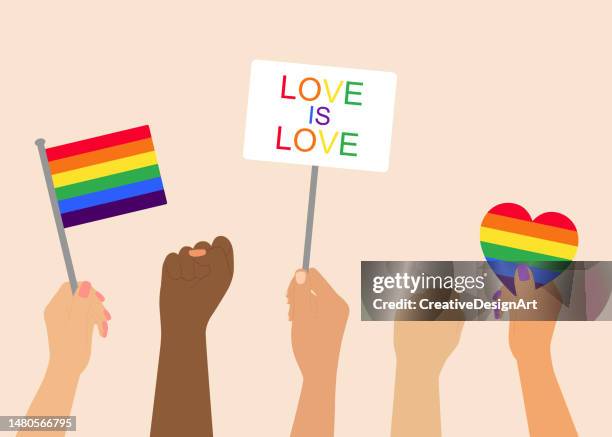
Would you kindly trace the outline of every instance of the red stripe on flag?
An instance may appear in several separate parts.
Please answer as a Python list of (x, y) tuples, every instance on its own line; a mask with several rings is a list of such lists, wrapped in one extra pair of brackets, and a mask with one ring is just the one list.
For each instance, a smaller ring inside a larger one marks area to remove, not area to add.
[(551, 226), (554, 226), (558, 228), (562, 228), (576, 232), (578, 232), (574, 224), (570, 219), (563, 215), (559, 213), (553, 212), (547, 212), (537, 217), (537, 222)]
[(140, 140), (151, 137), (149, 126), (146, 125), (114, 133), (104, 135), (85, 140), (75, 142), (53, 147), (46, 149), (48, 161), (52, 161), (80, 154), (94, 151), (109, 147), (111, 147), (126, 143)]
[(504, 203), (496, 206), (489, 210), (489, 213), (500, 215), (521, 220), (531, 221), (531, 217), (529, 213), (521, 206), (513, 203)]

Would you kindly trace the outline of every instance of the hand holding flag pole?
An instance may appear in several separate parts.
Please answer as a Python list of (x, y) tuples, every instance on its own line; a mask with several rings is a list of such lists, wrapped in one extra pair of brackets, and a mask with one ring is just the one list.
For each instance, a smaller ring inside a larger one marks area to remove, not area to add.
[(162, 205), (167, 203), (149, 127), (145, 125), (45, 149), (45, 139), (39, 139), (34, 142), (38, 149), (67, 272), (73, 295), (78, 287), (65, 231), (66, 228), (109, 218)]
[(67, 239), (61, 216), (59, 209), (56, 193), (54, 188), (45, 147), (45, 140), (41, 138), (35, 141), (39, 154), (51, 205), (55, 222), (58, 235), (67, 272), (72, 292), (72, 294), (75, 294), (78, 287), (76, 276)]

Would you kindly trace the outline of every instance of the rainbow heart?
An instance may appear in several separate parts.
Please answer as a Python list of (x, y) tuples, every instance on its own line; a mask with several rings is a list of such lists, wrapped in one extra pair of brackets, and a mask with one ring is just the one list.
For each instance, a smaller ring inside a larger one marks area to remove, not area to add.
[(514, 273), (518, 265), (523, 264), (527, 265), (533, 273), (535, 282), (537, 287), (545, 285), (552, 281), (568, 267), (577, 252), (578, 244), (578, 232), (572, 221), (563, 214), (552, 212), (544, 213), (532, 220), (527, 210), (517, 204), (509, 203), (502, 203), (490, 209), (483, 219), (480, 230), (480, 240), (483, 253), (489, 265), (504, 285), (515, 294), (514, 279)]

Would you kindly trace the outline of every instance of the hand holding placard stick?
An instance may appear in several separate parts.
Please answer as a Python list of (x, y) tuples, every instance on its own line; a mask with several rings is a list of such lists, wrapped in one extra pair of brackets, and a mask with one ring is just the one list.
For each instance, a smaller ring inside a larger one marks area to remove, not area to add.
[(345, 301), (316, 269), (312, 268), (308, 271), (297, 270), (287, 289), (287, 298), (289, 305), (289, 319), (291, 323), (291, 333), (292, 347), (296, 361), (303, 376), (303, 383), (290, 437), (330, 437), (334, 435), (335, 399), (336, 377), (342, 340), (349, 313), (349, 307)]
[(328, 437), (334, 434), (335, 382), (341, 342), (348, 315), (348, 306), (315, 269), (309, 269), (319, 166), (376, 171), (384, 172), (388, 169), (395, 94), (396, 76), (392, 73), (263, 61), (253, 61), (251, 71), (251, 77), (245, 134), (244, 158), (254, 160), (311, 165), (311, 173), (302, 269), (297, 271), (286, 295), (291, 306), (289, 318), (292, 322), (292, 346), (304, 380), (291, 435), (295, 437), (310, 436)]

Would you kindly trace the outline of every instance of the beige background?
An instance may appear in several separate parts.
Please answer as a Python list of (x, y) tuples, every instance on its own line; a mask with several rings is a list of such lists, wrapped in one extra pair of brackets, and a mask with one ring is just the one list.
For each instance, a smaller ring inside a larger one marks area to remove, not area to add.
[[(3, 285), (0, 297), (0, 414), (24, 414), (38, 385), (48, 358), (42, 310), (65, 275), (33, 139), (43, 135), (53, 145), (150, 123), (169, 200), (168, 206), (71, 229), (69, 235), (78, 274), (106, 294), (113, 317), (108, 340), (96, 339), (91, 364), (81, 379), (74, 410), (83, 436), (145, 436), (149, 429), (159, 345), (158, 298), (160, 267), (165, 253), (221, 233), (231, 237), (236, 249), (236, 274), (231, 289), (209, 328), (209, 348), (215, 431), (218, 436), (288, 436), (301, 381), (291, 351), (284, 292), (290, 276), (301, 261), (309, 168), (244, 161), (241, 154), (250, 61), (256, 58), (388, 70), (398, 73), (398, 90), (390, 172), (381, 174), (321, 169), (312, 261), (347, 299), (352, 310), (342, 352), (337, 394), (337, 436), (385, 436), (390, 428), (394, 365), (391, 324), (359, 322), (359, 261), (363, 259), (480, 259), (479, 224), (488, 207), (503, 201), (517, 201), (534, 213), (558, 209), (573, 218), (581, 233), (580, 259), (609, 259), (611, 242), (609, 189), (612, 101), (610, 2), (522, 1), (506, 2), (484, 1), (358, 2), (186, 2), (100, 2), (3, 2), (0, 8), (0, 117)], [(441, 389), (444, 436), (524, 436), (527, 432), (518, 377), (507, 343), (507, 325), (490, 323), (466, 325), (461, 343), (443, 371)], [(612, 356), (609, 323), (560, 325), (554, 338), (554, 357), (558, 376), (581, 436), (609, 436)]]

